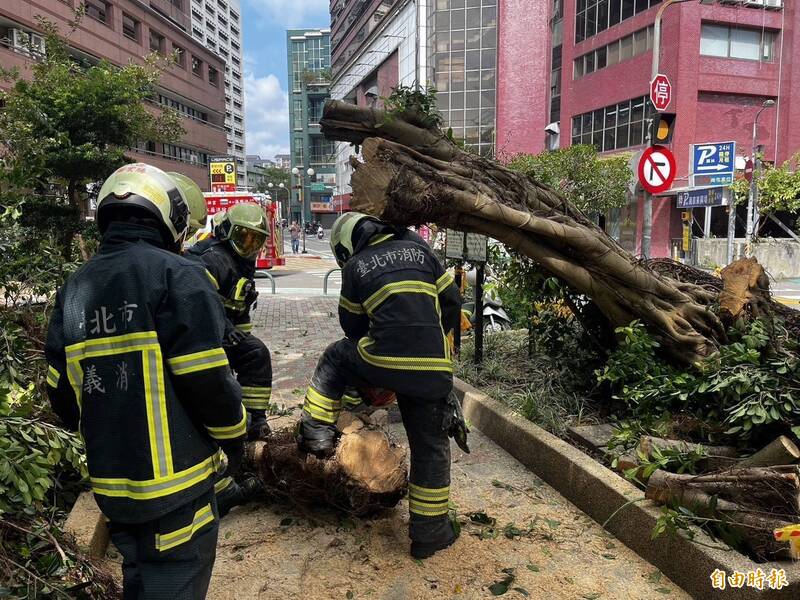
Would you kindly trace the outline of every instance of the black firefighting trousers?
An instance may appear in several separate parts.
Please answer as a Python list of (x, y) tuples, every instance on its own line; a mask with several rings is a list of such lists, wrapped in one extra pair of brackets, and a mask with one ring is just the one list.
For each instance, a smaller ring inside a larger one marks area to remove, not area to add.
[(271, 396), (272, 376), (271, 355), (266, 345), (258, 338), (248, 333), (241, 341), (235, 344), (223, 344), (231, 369), (236, 373), (238, 381), (242, 388), (242, 401), (250, 417), (263, 416), (269, 405)]
[(154, 521), (138, 524), (109, 523), (111, 540), (123, 557), (123, 600), (202, 600), (206, 596), (214, 564), (218, 531), (217, 507), (214, 494), (209, 491), (193, 501)]
[(452, 379), (449, 373), (390, 369), (370, 365), (361, 358), (353, 341), (346, 338), (330, 345), (320, 358), (305, 397), (302, 420), (302, 436), (311, 439), (324, 439), (335, 434), (333, 428), (343, 407), (342, 397), (347, 387), (361, 388), (378, 387), (393, 390), (397, 396), (397, 400), (409, 441), (411, 460), (409, 495), (410, 522), (409, 533), (411, 540), (420, 543), (434, 543), (453, 535), (448, 515), (450, 472), (450, 446), (445, 424), (448, 395), (452, 387)]

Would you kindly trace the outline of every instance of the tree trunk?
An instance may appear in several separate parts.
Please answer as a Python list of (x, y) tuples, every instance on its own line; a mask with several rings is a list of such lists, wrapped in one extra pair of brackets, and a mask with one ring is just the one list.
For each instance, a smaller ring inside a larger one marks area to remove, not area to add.
[(591, 298), (614, 327), (624, 326), (639, 318), (676, 361), (689, 364), (714, 352), (726, 339), (724, 325), (707, 307), (716, 300), (716, 294), (698, 285), (667, 279), (633, 257), (558, 193), (497, 163), (459, 149), (439, 131), (420, 127), (414, 114), (386, 118), (383, 113), (334, 101), (327, 103), (321, 125), (327, 138), (363, 144), (363, 163), (353, 160), (353, 208), (401, 225), (433, 222), (442, 226), (488, 235), (529, 257), (568, 284), (574, 290)]
[(360, 516), (395, 506), (405, 494), (407, 489), (406, 451), (392, 442), (382, 428), (368, 425), (349, 413), (344, 411), (337, 426), (342, 434), (334, 455), (324, 460), (298, 450), (293, 428), (273, 432), (264, 440), (248, 444), (246, 457), (250, 467), (258, 474), (267, 493), (304, 506), (327, 506), (353, 515)]
[(737, 468), (752, 467), (763, 467), (777, 465), (790, 465), (796, 463), (800, 460), (800, 449), (790, 439), (782, 435), (759, 451), (737, 463)]

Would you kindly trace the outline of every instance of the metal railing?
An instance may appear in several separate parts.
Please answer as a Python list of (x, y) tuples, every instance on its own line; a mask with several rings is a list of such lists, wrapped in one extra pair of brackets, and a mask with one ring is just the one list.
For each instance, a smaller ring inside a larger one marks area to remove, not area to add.
[(328, 295), (328, 282), (330, 275), (337, 271), (341, 272), (341, 268), (334, 268), (332, 269), (331, 269), (325, 274), (323, 282), (323, 295)]
[(273, 296), (276, 294), (276, 283), (273, 275), (267, 271), (262, 270), (258, 270), (255, 274), (255, 278), (260, 278), (265, 277), (269, 279), (271, 283), (271, 288)]

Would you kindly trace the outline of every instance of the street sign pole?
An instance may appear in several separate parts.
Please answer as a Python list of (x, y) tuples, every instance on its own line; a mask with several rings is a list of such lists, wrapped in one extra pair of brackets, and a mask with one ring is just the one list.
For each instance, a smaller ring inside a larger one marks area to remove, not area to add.
[(482, 363), (483, 355), (483, 337), (484, 332), (483, 311), (483, 294), (484, 272), (485, 267), (484, 263), (479, 263), (476, 268), (475, 301), (475, 337), (474, 362), (479, 368)]

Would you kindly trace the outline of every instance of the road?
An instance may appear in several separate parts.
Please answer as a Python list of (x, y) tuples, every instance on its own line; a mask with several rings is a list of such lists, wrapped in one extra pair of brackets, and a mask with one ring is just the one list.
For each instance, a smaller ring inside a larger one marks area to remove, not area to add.
[[(332, 269), (337, 269), (329, 244), (330, 231), (326, 229), (324, 237), (321, 241), (315, 236), (306, 236), (306, 254), (292, 255), (290, 241), (285, 239), (284, 255), (286, 259), (286, 265), (269, 270), (268, 273), (275, 279), (277, 295), (306, 296), (322, 296), (325, 275)], [(341, 277), (339, 271), (334, 271), (329, 278), (329, 294), (338, 295), (341, 285)], [(271, 294), (272, 288), (268, 278), (265, 273), (263, 277), (257, 278), (257, 289), (262, 296)]]

